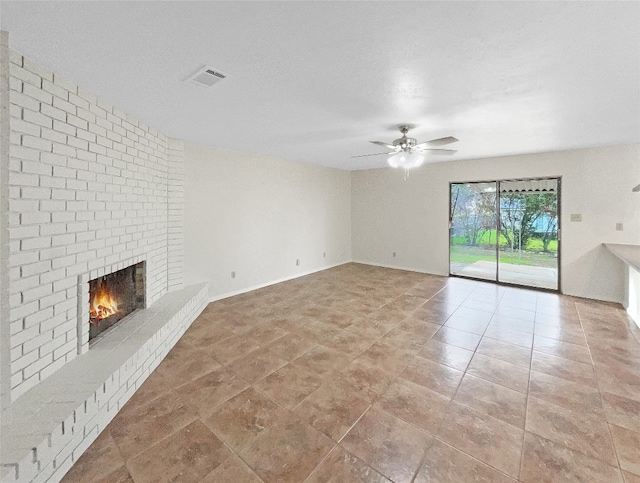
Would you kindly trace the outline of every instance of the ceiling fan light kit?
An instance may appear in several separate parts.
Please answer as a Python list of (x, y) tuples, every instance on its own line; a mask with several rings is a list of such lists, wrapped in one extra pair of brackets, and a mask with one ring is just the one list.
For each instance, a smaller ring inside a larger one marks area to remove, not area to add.
[(407, 134), (414, 126), (406, 125), (400, 125), (399, 129), (403, 136), (390, 143), (378, 141), (371, 141), (371, 143), (385, 147), (391, 151), (387, 153), (376, 153), (367, 155), (351, 156), (354, 157), (360, 157), (380, 155), (384, 154), (388, 155), (387, 162), (390, 167), (395, 168), (404, 168), (406, 172), (410, 169), (419, 167), (423, 164), (425, 159), (424, 154), (431, 152), (432, 154), (451, 155), (457, 152), (456, 150), (446, 149), (433, 149), (428, 146), (440, 146), (450, 144), (458, 141), (457, 138), (450, 136), (436, 139), (418, 144), (415, 138), (408, 138)]
[(402, 168), (409, 169), (418, 167), (422, 165), (424, 161), (424, 156), (417, 152), (409, 152), (401, 151), (390, 155), (387, 160), (388, 165), (394, 168)]

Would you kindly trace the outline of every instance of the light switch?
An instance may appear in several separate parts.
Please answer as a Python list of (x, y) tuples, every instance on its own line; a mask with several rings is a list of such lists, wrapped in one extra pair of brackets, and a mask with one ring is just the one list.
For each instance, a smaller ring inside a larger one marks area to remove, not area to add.
[(580, 214), (571, 214), (571, 216), (570, 218), (572, 222), (581, 222), (582, 220), (582, 215)]

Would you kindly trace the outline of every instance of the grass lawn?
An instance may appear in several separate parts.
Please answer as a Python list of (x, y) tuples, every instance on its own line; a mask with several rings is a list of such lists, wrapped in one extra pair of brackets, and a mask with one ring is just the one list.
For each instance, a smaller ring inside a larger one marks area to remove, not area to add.
[[(483, 234), (478, 241), (478, 245), (495, 245), (496, 239), (496, 230), (491, 230), (484, 233)], [(530, 239), (527, 244), (524, 250), (542, 252), (543, 248), (543, 243), (541, 239)], [(454, 245), (466, 245), (466, 240), (464, 236), (453, 237), (452, 241)], [(557, 252), (557, 240), (554, 239), (549, 242), (548, 250), (553, 253)], [(500, 247), (510, 247), (505, 237), (501, 233), (500, 238)]]

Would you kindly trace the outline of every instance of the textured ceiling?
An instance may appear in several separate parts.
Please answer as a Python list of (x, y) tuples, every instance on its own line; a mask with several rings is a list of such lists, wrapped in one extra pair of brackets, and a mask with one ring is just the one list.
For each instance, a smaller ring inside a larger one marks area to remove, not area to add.
[[(407, 123), (418, 126), (409, 134), (420, 142), (448, 135), (456, 136), (458, 153), (451, 157), (428, 156), (431, 162), (640, 142), (640, 2), (127, 2), (4, 2), (1, 7), (1, 26), (10, 33), (10, 46), (168, 135), (201, 144), (348, 169), (358, 169), (385, 166), (385, 156), (350, 159), (351, 155), (380, 152), (369, 140), (390, 141), (398, 137), (397, 124)], [(186, 78), (205, 63), (229, 75), (209, 90), (183, 82)]]

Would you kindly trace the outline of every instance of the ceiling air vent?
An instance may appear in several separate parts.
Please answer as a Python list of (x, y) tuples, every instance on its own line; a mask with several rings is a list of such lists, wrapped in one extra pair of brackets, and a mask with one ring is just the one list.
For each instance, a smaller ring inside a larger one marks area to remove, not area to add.
[(208, 66), (204, 66), (198, 70), (187, 79), (187, 81), (190, 81), (195, 84), (200, 86), (211, 87), (216, 83), (226, 78), (226, 75)]

